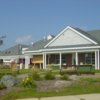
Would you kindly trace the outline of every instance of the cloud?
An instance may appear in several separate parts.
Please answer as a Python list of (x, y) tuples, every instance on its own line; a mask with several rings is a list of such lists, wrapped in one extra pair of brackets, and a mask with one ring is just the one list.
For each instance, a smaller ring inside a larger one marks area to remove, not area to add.
[(19, 37), (14, 41), (18, 44), (29, 44), (32, 40), (32, 36), (30, 35), (26, 35), (26, 36)]

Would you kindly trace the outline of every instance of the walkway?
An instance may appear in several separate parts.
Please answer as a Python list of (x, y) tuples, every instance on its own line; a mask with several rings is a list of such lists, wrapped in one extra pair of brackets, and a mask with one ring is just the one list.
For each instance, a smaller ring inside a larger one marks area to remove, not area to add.
[(19, 100), (100, 100), (100, 94), (85, 94), (83, 95), (76, 95), (68, 96), (64, 96), (52, 97), (48, 97), (39, 99), (37, 98), (23, 99), (16, 99)]

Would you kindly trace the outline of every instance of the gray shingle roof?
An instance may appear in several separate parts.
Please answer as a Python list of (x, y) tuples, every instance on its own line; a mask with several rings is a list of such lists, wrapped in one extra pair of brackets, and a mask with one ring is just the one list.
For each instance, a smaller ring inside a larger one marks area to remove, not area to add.
[(22, 55), (22, 48), (29, 47), (26, 45), (18, 44), (5, 50), (1, 52), (0, 51), (0, 56), (7, 56), (18, 55)]
[(76, 30), (89, 38), (100, 44), (100, 38), (99, 41), (96, 37), (95, 39), (95, 34), (93, 35), (88, 32), (81, 30), (83, 29), (77, 28), (73, 28)]
[(44, 49), (44, 46), (52, 40), (43, 39), (41, 40), (40, 40), (34, 43), (33, 46), (29, 47), (26, 51), (33, 51), (37, 50)]
[(99, 43), (100, 45), (100, 30), (93, 30), (91, 31), (87, 31), (90, 35), (96, 39)]

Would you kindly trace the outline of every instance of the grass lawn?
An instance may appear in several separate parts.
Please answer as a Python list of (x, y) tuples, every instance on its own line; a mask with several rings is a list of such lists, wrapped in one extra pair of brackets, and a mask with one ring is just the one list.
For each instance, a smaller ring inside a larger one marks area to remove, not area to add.
[(100, 78), (82, 78), (78, 81), (74, 83), (76, 84), (70, 85), (72, 86), (67, 87), (60, 91), (56, 91), (55, 89), (55, 91), (45, 92), (39, 92), (35, 89), (29, 88), (18, 88), (14, 89), (4, 96), (3, 96), (2, 100), (13, 100), (17, 98), (26, 98), (37, 97), (37, 98), (41, 97), (45, 97), (58, 96), (74, 95), (80, 94), (95, 93), (100, 93)]

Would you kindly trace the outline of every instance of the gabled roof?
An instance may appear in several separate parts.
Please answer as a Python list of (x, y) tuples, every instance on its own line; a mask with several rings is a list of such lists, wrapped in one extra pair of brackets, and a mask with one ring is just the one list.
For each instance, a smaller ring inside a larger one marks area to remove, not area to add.
[(9, 56), (18, 55), (22, 55), (22, 48), (27, 48), (29, 46), (21, 44), (18, 44), (5, 50), (0, 52), (0, 56)]
[(75, 28), (68, 26), (63, 30), (54, 38), (46, 45), (45, 44), (45, 49), (47, 47), (52, 43), (59, 37), (67, 30), (69, 29), (75, 32), (86, 39), (90, 41), (94, 44), (98, 44), (98, 42), (94, 37), (90, 35), (86, 32), (78, 28)]
[[(30, 47), (26, 50), (25, 49), (26, 52), (31, 51), (35, 52), (39, 51), (40, 52), (39, 50), (41, 50), (45, 49), (43, 50), (48, 49), (56, 49), (54, 48), (58, 49), (56, 48), (60, 49), (58, 48), (64, 48), (79, 47), (86, 47), (90, 46), (88, 47), (97, 46), (100, 44), (100, 38), (99, 40), (100, 34), (97, 33), (100, 33), (100, 30), (95, 32), (96, 31), (91, 31), (87, 32), (82, 30), (78, 28), (74, 28), (69, 26), (62, 31), (56, 36), (51, 39), (52, 40), (43, 39), (36, 42)], [(65, 29), (69, 29), (68, 28), (78, 33), (78, 34), (82, 36), (93, 43), (94, 44), (87, 44), (79, 45), (75, 45), (61, 46), (53, 46), (49, 47), (48, 45), (51, 43), (57, 38), (65, 31), (67, 30)]]

